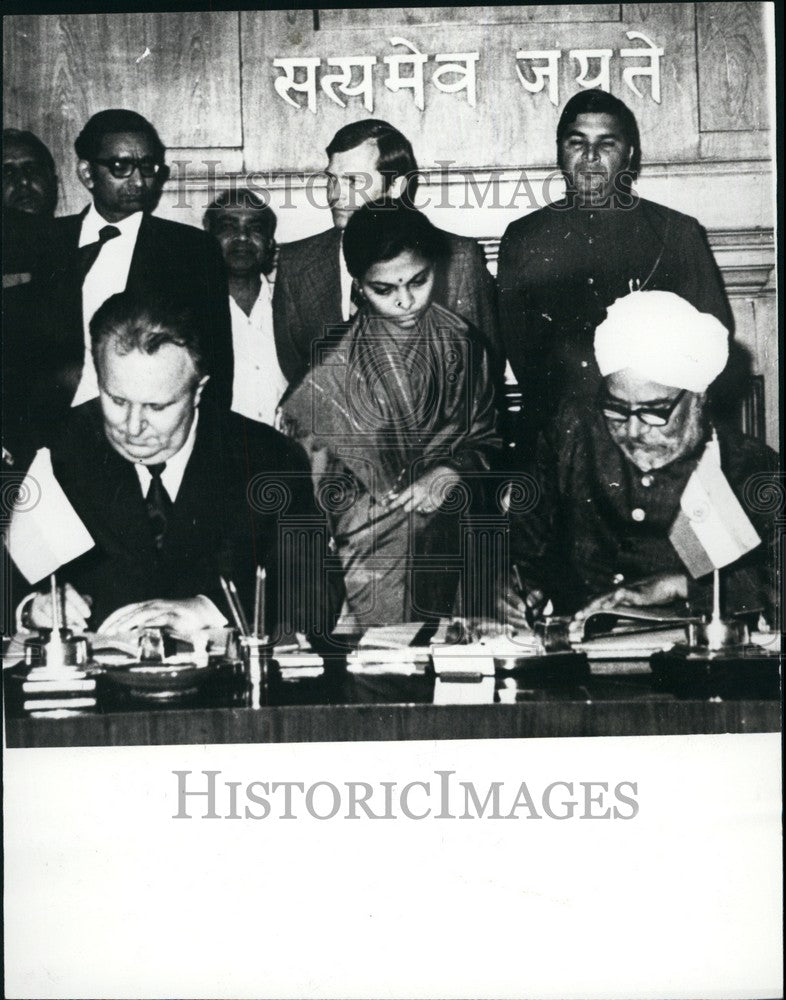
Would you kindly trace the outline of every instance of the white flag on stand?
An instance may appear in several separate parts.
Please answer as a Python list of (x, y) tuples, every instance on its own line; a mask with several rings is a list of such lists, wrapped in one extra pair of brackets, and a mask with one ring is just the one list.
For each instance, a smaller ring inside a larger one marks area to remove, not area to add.
[(718, 438), (713, 434), (696, 468), (688, 480), (680, 501), (680, 510), (671, 529), (669, 537), (675, 549), (693, 577), (698, 578), (732, 563), (760, 544), (760, 538), (731, 488), (721, 468)]
[(37, 452), (19, 491), (19, 500), (11, 517), (7, 538), (7, 550), (21, 572), (32, 585), (54, 572), (60, 567), (88, 551), (96, 544), (74, 509), (54, 475), (49, 449), (43, 448)]

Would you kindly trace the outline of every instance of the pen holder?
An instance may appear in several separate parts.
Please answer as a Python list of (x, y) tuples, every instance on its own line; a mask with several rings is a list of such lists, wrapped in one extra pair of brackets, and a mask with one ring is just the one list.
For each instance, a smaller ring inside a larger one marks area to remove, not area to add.
[(269, 670), (269, 656), (267, 639), (263, 637), (239, 636), (240, 655), (247, 683), (248, 701), (248, 707), (257, 708), (267, 704), (268, 700)]

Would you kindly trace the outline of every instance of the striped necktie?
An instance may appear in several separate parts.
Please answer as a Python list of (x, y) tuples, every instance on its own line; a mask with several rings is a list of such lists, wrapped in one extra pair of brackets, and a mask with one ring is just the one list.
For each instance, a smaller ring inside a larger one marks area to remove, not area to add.
[(146, 505), (157, 551), (162, 551), (166, 531), (173, 507), (173, 503), (162, 481), (162, 474), (166, 467), (166, 463), (159, 463), (146, 466), (151, 475), (151, 480), (146, 499)]

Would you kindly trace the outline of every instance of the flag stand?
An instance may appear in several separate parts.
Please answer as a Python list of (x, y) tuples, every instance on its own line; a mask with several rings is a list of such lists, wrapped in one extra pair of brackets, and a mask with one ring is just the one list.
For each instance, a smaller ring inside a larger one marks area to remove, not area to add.
[(73, 636), (71, 630), (65, 625), (66, 617), (62, 603), (62, 597), (54, 572), (50, 577), (50, 583), (52, 614), (52, 630), (43, 630), (25, 640), (25, 664), (31, 668), (30, 679), (52, 679), (83, 678), (87, 675), (81, 671), (87, 663), (89, 654), (86, 636)]
[(74, 636), (67, 626), (67, 617), (63, 603), (64, 596), (57, 584), (55, 574), (50, 575), (50, 586), (52, 609), (52, 626), (28, 637), (24, 643), (25, 654), (23, 663), (8, 672), (8, 697), (17, 712), (34, 717), (63, 716), (97, 709), (96, 678), (89, 673), (89, 650), (86, 635)]
[(750, 643), (747, 624), (741, 619), (724, 620), (721, 613), (720, 570), (713, 571), (713, 606), (711, 619), (688, 625), (687, 641), (677, 643), (670, 649), (652, 654), (650, 665), (657, 685), (680, 697), (719, 698), (757, 698), (772, 699), (780, 697), (780, 657)]
[(52, 628), (48, 643), (45, 644), (45, 663), (47, 671), (63, 670), (65, 666), (65, 651), (61, 629), (61, 602), (55, 574), (50, 574), (50, 582), (52, 613)]
[(713, 607), (711, 620), (706, 627), (707, 644), (709, 649), (718, 650), (729, 644), (729, 629), (721, 617), (720, 586), (720, 571), (716, 568), (713, 572)]

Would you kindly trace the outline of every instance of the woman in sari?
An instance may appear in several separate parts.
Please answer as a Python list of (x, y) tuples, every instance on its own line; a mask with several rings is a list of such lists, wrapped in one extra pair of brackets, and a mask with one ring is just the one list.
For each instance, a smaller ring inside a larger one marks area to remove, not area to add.
[(422, 214), (390, 200), (369, 204), (353, 214), (343, 236), (343, 253), (361, 305), (349, 329), (339, 341), (325, 342), (322, 355), (282, 407), (285, 424), (311, 453), (317, 498), (328, 511), (333, 537), (343, 567), (345, 595), (340, 624), (362, 627), (431, 619), (451, 613), (457, 593), (469, 505), (477, 505), (482, 478), (499, 446), (490, 362), (480, 334), (457, 316), (432, 301), (436, 261), (448, 251), (443, 236)]

